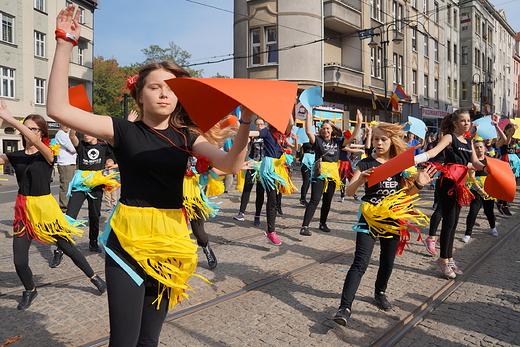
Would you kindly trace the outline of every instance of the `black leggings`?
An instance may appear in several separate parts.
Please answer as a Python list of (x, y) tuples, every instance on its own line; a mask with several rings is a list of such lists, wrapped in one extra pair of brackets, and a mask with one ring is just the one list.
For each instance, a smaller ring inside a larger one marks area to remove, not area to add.
[[(14, 263), (16, 271), (26, 290), (31, 290), (35, 287), (32, 272), (29, 266), (29, 249), (31, 242), (26, 235), (22, 236), (13, 235), (13, 247)], [(58, 247), (68, 256), (69, 256), (77, 267), (78, 267), (90, 278), (94, 276), (94, 272), (81, 252), (70, 242), (58, 236), (53, 236), (56, 238)]]
[(455, 185), (454, 181), (444, 177), (441, 183), (437, 188), (439, 192), (438, 199), (442, 209), (442, 224), (440, 238), (441, 236), (440, 245), (440, 258), (447, 259), (453, 257), (452, 252), (455, 232), (460, 214), (461, 208), (456, 199), (456, 193), (454, 192), (449, 196), (448, 193)]
[(474, 225), (478, 214), (481, 208), (484, 207), (484, 212), (487, 218), (489, 225), (491, 229), (495, 228), (494, 202), (494, 200), (484, 200), (477, 192), (473, 191), (475, 198), (471, 201), (470, 205), (470, 209), (466, 219), (466, 230), (465, 235), (471, 236)]
[[(351, 309), (352, 303), (354, 299), (362, 278), (370, 262), (371, 255), (376, 241), (376, 238), (369, 234), (362, 232), (357, 232), (356, 239), (356, 248), (353, 262), (347, 274), (344, 284), (341, 298), (340, 309), (345, 308)], [(396, 236), (391, 238), (379, 238), (380, 244), (380, 252), (379, 267), (375, 284), (375, 293), (386, 292), (387, 285), (393, 269), (395, 257), (400, 237)]]
[(204, 224), (205, 222), (204, 218), (202, 217), (202, 213), (199, 207), (195, 207), (196, 212), (198, 216), (198, 218), (190, 221), (192, 232), (196, 239), (199, 246), (204, 247), (208, 244), (209, 240), (208, 234), (206, 233)]
[(306, 165), (302, 164), (301, 165), (301, 169), (302, 181), (301, 192), (300, 201), (306, 201), (306, 197), (311, 183), (310, 179), (311, 177), (311, 171)]
[(311, 183), (311, 198), (307, 206), (305, 211), (304, 218), (302, 226), (309, 226), (312, 219), (322, 196), (323, 196), (322, 203), (320, 218), (320, 224), (326, 224), (330, 208), (335, 189), (335, 181), (329, 181), (327, 191), (323, 194), (324, 183), (325, 185), (325, 180), (321, 179), (317, 179)]
[(83, 203), (86, 198), (88, 205), (89, 237), (90, 241), (97, 241), (99, 233), (99, 222), (103, 197), (103, 186), (95, 186), (90, 193), (79, 191), (73, 192), (69, 200), (66, 214), (76, 220)]
[(275, 231), (275, 224), (277, 213), (277, 208), (280, 202), (281, 194), (277, 194), (276, 189), (266, 191), (267, 195), (266, 209), (267, 225), (268, 226), (267, 230), (270, 234)]
[[(442, 219), (442, 205), (438, 203), (437, 204), (435, 210), (430, 219), (429, 237), (430, 236), (436, 236), (436, 233), (439, 225)], [(434, 193), (434, 201), (439, 201), (439, 196), (438, 198), (439, 191), (437, 187)]]
[[(246, 209), (248, 203), (250, 198), (250, 194), (255, 183), (253, 179), (253, 174), (255, 170), (251, 169), (250, 170), (246, 170), (244, 187), (242, 192), (239, 212), (245, 213)], [(263, 204), (264, 204), (264, 198), (265, 190), (261, 183), (256, 181), (256, 195), (255, 208), (256, 206), (255, 216), (260, 216)]]
[(162, 326), (168, 310), (168, 299), (165, 293), (160, 305), (160, 310), (155, 309), (157, 303), (153, 304), (157, 297), (158, 291), (158, 282), (147, 275), (133, 258), (121, 248), (115, 235), (112, 231), (107, 242), (112, 250), (117, 249), (117, 253), (123, 260), (127, 264), (145, 280), (139, 287), (130, 276), (109, 256), (105, 257), (106, 279), (107, 284), (110, 325), (110, 347), (142, 346), (157, 346)]

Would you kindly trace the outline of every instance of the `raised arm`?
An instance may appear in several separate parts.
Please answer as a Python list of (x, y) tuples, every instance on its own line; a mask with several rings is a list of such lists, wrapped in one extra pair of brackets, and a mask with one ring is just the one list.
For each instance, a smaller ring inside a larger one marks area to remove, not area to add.
[(305, 127), (306, 135), (308, 136), (309, 140), (310, 143), (313, 144), (315, 143), (315, 135), (313, 131), (314, 130), (312, 124), (312, 112), (308, 112), (305, 121)]
[(352, 134), (349, 139), (345, 138), (343, 142), (343, 146), (345, 146), (349, 143), (357, 139), (358, 136), (360, 132), (363, 120), (363, 115), (359, 108), (358, 110), (357, 108), (356, 121), (356, 125)]
[(51, 165), (54, 161), (54, 156), (52, 150), (46, 145), (42, 142), (40, 136), (35, 133), (22, 123), (15, 119), (7, 108), (5, 101), (2, 100), (0, 103), (0, 118), (11, 126), (18, 130), (27, 140), (35, 146), (37, 150), (41, 153)]
[(95, 115), (77, 108), (70, 105), (68, 94), (68, 75), (71, 51), (80, 35), (81, 29), (79, 22), (79, 13), (74, 5), (69, 5), (68, 7), (60, 11), (57, 17), (56, 28), (63, 34), (57, 40), (55, 54), (49, 79), (47, 105), (47, 114), (56, 121), (81, 132), (89, 134), (112, 144), (114, 133), (111, 117)]
[(443, 150), (450, 145), (451, 145), (452, 139), (451, 135), (449, 134), (444, 135), (442, 138), (435, 147), (427, 151), (415, 156), (415, 162), (416, 164), (424, 162), (430, 159), (435, 157)]
[(74, 147), (77, 147), (79, 144), (79, 140), (76, 134), (76, 131), (72, 129), (70, 129), (69, 132), (69, 137)]

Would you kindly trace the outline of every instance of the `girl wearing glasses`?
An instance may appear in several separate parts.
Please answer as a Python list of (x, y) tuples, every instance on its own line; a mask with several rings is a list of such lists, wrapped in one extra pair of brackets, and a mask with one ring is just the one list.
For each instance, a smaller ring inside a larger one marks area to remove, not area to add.
[(0, 101), (0, 125), (4, 120), (11, 126), (15, 128), (22, 134), (23, 150), (4, 154), (0, 156), (0, 165), (10, 164), (14, 167), (19, 188), (15, 206), (13, 248), (15, 269), (25, 288), (21, 301), (18, 306), (19, 310), (27, 309), (37, 295), (32, 273), (28, 261), (30, 245), (33, 239), (46, 244), (56, 243), (90, 279), (102, 294), (106, 289), (105, 282), (98, 276), (94, 272), (83, 255), (73, 244), (72, 235), (81, 236), (82, 232), (66, 219), (50, 191), (50, 183), (54, 160), (58, 146), (49, 144), (47, 123), (41, 115), (33, 114), (26, 117), (23, 124), (16, 120), (6, 106), (5, 101)]

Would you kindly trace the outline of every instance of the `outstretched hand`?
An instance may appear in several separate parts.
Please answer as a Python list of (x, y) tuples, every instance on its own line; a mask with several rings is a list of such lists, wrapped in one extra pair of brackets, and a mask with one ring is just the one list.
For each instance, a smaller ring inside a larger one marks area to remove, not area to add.
[(127, 120), (131, 122), (135, 122), (135, 121), (138, 117), (138, 113), (134, 110), (131, 110), (127, 117)]
[(428, 164), (422, 169), (424, 170), (420, 170), (416, 179), (417, 182), (423, 186), (428, 184), (437, 179), (437, 177), (434, 177), (437, 172), (437, 170), (433, 165), (429, 164)]
[(76, 5), (70, 5), (60, 11), (57, 17), (56, 26), (57, 29), (61, 29), (79, 39), (80, 35), (81, 27), (79, 23), (80, 10), (79, 9), (76, 11)]
[[(0, 118), (2, 121), (4, 120), (8, 121), (10, 119), (14, 119), (13, 115), (12, 114), (7, 108), (6, 102), (2, 100), (1, 102), (0, 100)], [(1, 126), (1, 121), (0, 124)]]

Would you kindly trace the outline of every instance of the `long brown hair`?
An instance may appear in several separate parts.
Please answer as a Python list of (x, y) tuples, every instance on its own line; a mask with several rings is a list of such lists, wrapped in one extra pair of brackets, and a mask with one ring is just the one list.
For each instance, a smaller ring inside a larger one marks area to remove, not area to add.
[[(153, 71), (160, 69), (162, 69), (171, 73), (177, 77), (191, 77), (188, 72), (176, 63), (169, 61), (164, 61), (160, 62), (152, 62), (143, 66), (139, 72), (139, 76), (135, 82), (135, 86), (131, 89), (130, 94), (137, 104), (139, 108), (142, 119), (144, 119), (143, 105), (139, 100), (146, 81), (147, 76)], [(169, 124), (177, 128), (186, 127), (190, 130), (197, 133), (201, 133), (200, 130), (196, 124), (186, 111), (179, 100), (175, 109), (170, 116), (169, 120)]]
[[(392, 143), (389, 149), (390, 159), (402, 153), (407, 150), (407, 145), (404, 141), (403, 138), (406, 133), (404, 130), (405, 125), (393, 124), (391, 123), (381, 122), (373, 126), (373, 130), (378, 129), (386, 133)], [(402, 176), (401, 185), (405, 187), (409, 188), (417, 176), (413, 175), (415, 176), (406, 177)]]
[(333, 138), (338, 138), (342, 136), (342, 132), (332, 121), (328, 120), (323, 120), (319, 130), (321, 137), (321, 128), (324, 124), (328, 124), (330, 125), (332, 129), (331, 136)]
[[(48, 138), (48, 127), (47, 123), (43, 117), (41, 115), (37, 114), (31, 114), (27, 116), (26, 116), (24, 120), (23, 121), (24, 125), (26, 120), (31, 120), (35, 122), (40, 130), (43, 139), (44, 138)], [(24, 136), (22, 136), (22, 143), (25, 148), (26, 146), (26, 140)]]
[(454, 131), (455, 127), (453, 123), (454, 122), (458, 121), (461, 115), (464, 114), (469, 114), (469, 111), (466, 109), (460, 108), (462, 109), (458, 109), (452, 113), (444, 117), (441, 123), (439, 131), (446, 135), (447, 134), (451, 133)]

